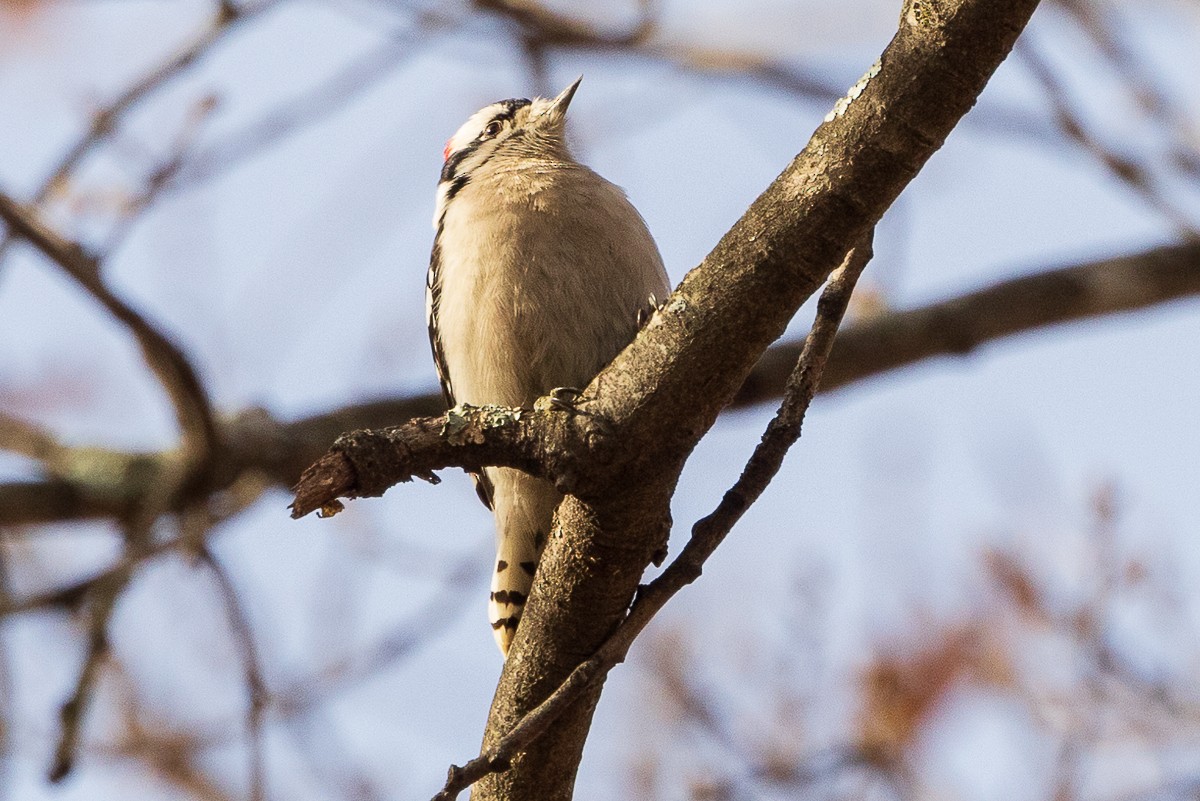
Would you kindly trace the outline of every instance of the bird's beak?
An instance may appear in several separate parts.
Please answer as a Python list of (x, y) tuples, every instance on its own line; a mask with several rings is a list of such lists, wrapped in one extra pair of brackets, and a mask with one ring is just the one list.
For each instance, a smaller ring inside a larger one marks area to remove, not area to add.
[(582, 80), (582, 76), (580, 76), (557, 96), (543, 114), (543, 117), (557, 119), (561, 120), (565, 118), (566, 112)]
[(552, 106), (553, 110), (560, 114), (564, 114), (572, 100), (583, 78), (582, 74), (571, 84), (562, 91), (555, 99)]

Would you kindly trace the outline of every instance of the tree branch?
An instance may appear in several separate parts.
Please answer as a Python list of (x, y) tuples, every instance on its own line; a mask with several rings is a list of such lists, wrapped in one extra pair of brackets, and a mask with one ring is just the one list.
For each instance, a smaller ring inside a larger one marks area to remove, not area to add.
[[(915, 309), (892, 311), (841, 328), (819, 391), (831, 391), (932, 357), (966, 355), (997, 339), (1076, 321), (1139, 310), (1200, 294), (1200, 243), (1183, 243), (1027, 275)], [(135, 506), (167, 465), (179, 459), (174, 451), (136, 454), (91, 447), (66, 447), (24, 421), (0, 417), (0, 447), (38, 458), (51, 475), (46, 480), (0, 483), (0, 525), (24, 525), (80, 519), (119, 517)], [(252, 409), (220, 423), (221, 437), (228, 447), (211, 489), (220, 489), (246, 471), (255, 471), (273, 484), (294, 487), (304, 469), (316, 461), (342, 432), (390, 427), (398, 421), (440, 415), (445, 407), (439, 393), (362, 402), (284, 424), (273, 419), (263, 410)], [(736, 408), (777, 399), (802, 347), (797, 341), (770, 347), (745, 381), (729, 408)], [(18, 429), (38, 436), (17, 438)]]
[(249, 741), (250, 761), (249, 779), (250, 801), (263, 801), (266, 797), (265, 741), (263, 734), (264, 715), (271, 695), (264, 678), (252, 625), (232, 577), (206, 544), (199, 549), (200, 560), (208, 567), (216, 581), (228, 615), (232, 636), (242, 661), (245, 684), (249, 698), (247, 704), (247, 736)]
[(143, 542), (145, 531), (135, 531), (136, 521), (126, 528), (126, 560), (119, 566), (87, 582), (77, 598), (81, 602), (86, 601), (87, 625), (87, 643), (84, 661), (71, 694), (59, 709), (60, 730), (52, 764), (48, 773), (50, 783), (59, 783), (70, 774), (74, 767), (84, 719), (91, 702), (99, 675), (109, 651), (108, 628), (118, 600), (131, 579), (134, 565), (145, 550), (138, 544)]
[(419, 55), (422, 47), (434, 43), (432, 34), (453, 27), (452, 19), (432, 10), (420, 10), (413, 26), (426, 36), (421, 38), (409, 30), (389, 34), (383, 42), (357, 56), (332, 75), (293, 98), (288, 99), (250, 123), (199, 148), (184, 159), (165, 187), (167, 191), (176, 191), (208, 182), (310, 126), (328, 118), (374, 88), (409, 59)]
[[(879, 61), (832, 111), (804, 150), (750, 208), (622, 353), (585, 390), (576, 408), (608, 425), (609, 433), (588, 446), (596, 495), (587, 499), (568, 494), (561, 505), (497, 689), (481, 751), (486, 752), (570, 675), (580, 660), (595, 652), (624, 618), (645, 566), (663, 549), (670, 526), (669, 502), (684, 460), (738, 390), (763, 351), (780, 336), (799, 307), (876, 222), (974, 102), (1036, 7), (1035, 0), (998, 4), (981, 0), (922, 0), (906, 7), (899, 31)], [(491, 774), (475, 786), (477, 801), (505, 798), (568, 799), (600, 689), (597, 682), (502, 774)]]
[[(936, 356), (963, 356), (990, 342), (1050, 326), (1133, 311), (1200, 294), (1200, 243), (1190, 242), (1025, 275), (923, 307), (892, 312), (849, 325), (839, 333), (820, 389), (828, 391)], [(786, 343), (768, 350), (738, 394), (734, 404), (750, 404), (776, 397), (786, 371), (799, 353), (799, 343)]]
[[(536, 2), (512, 2), (508, 0), (475, 0), (474, 7), (512, 22), (519, 27), (521, 48), (544, 51), (553, 48), (595, 53), (623, 53), (698, 72), (711, 78), (738, 79), (748, 78), (763, 86), (787, 92), (797, 98), (819, 103), (832, 103), (840, 97), (841, 87), (837, 82), (818, 76), (815, 70), (791, 61), (770, 60), (757, 53), (694, 45), (658, 36), (660, 3), (649, 0), (642, 1), (639, 20), (622, 33), (604, 33), (591, 24)], [(1061, 144), (1061, 138), (1055, 128), (1039, 115), (1016, 108), (992, 104), (975, 110), (968, 121), (1009, 136), (1016, 134), (1042, 144)]]
[(657, 4), (651, 0), (642, 0), (639, 20), (626, 32), (613, 35), (600, 34), (587, 24), (536, 3), (515, 3), (504, 0), (476, 0), (473, 4), (476, 9), (491, 12), (514, 22), (520, 26), (527, 37), (534, 38), (543, 46), (581, 46), (619, 49), (643, 43), (651, 37), (657, 28)]
[(515, 757), (541, 736), (567, 708), (625, 658), (634, 640), (672, 596), (701, 575), (703, 564), (745, 512), (761, 495), (779, 469), (788, 450), (798, 440), (804, 416), (817, 389), (836, 334), (859, 276), (872, 256), (870, 240), (851, 251), (828, 284), (819, 301), (818, 312), (797, 363), (788, 380), (784, 401), (733, 488), (727, 491), (717, 509), (694, 526), (691, 539), (671, 565), (658, 578), (640, 590), (629, 614), (591, 657), (575, 667), (561, 685), (480, 756), (461, 767), (451, 765), (446, 784), (432, 801), (452, 801), (459, 793), (488, 774), (509, 770)]
[[(34, 195), (34, 205), (39, 204), (46, 200), (55, 189), (62, 186), (90, 152), (99, 144), (111, 136), (122, 118), (146, 99), (178, 77), (195, 64), (238, 23), (245, 22), (274, 5), (277, 0), (263, 0), (254, 4), (240, 7), (228, 2), (221, 2), (217, 11), (207, 26), (191, 39), (129, 86), (94, 114), (87, 128), (71, 146)], [(13, 231), (9, 231), (0, 241), (0, 261), (12, 242)]]
[(147, 364), (164, 388), (173, 406), (181, 433), (181, 448), (187, 462), (197, 474), (204, 469), (220, 449), (221, 443), (210, 401), (197, 373), (185, 354), (142, 315), (113, 293), (103, 281), (98, 261), (76, 244), (65, 239), (43, 223), (33, 211), (22, 206), (6, 194), (0, 191), (0, 215), (11, 233), (27, 240), (78, 283), (131, 332), (140, 346)]
[(1062, 133), (1088, 153), (1115, 179), (1130, 189), (1174, 227), (1180, 235), (1194, 241), (1200, 241), (1200, 229), (1194, 221), (1171, 201), (1166, 193), (1159, 188), (1150, 169), (1133, 157), (1119, 154), (1093, 133), (1080, 115), (1076, 113), (1065, 87), (1035, 46), (1023, 41), (1018, 52), (1035, 79), (1041, 86), (1052, 107), (1055, 121)]
[(440, 417), (418, 418), (393, 428), (352, 432), (339, 438), (328, 453), (306, 470), (297, 484), (292, 509), (292, 518), (299, 518), (340, 497), (377, 497), (397, 483), (410, 481), (414, 476), (437, 484), (434, 470), (454, 466), (476, 471), (486, 466), (514, 467), (538, 476), (553, 477), (564, 491), (577, 490), (570, 477), (576, 475), (573, 456), (580, 451), (579, 438), (569, 434), (571, 413), (460, 404)]

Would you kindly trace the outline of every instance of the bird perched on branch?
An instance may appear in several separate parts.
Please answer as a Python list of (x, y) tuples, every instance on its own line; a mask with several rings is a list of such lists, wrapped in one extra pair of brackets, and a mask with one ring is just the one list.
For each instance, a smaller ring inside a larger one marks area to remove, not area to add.
[[(559, 387), (583, 387), (635, 337), (647, 308), (667, 296), (669, 285), (660, 254), (641, 216), (620, 189), (574, 159), (565, 140), (566, 114), (581, 78), (553, 99), (508, 99), (477, 111), (446, 143), (434, 221), (436, 233), (427, 280), (427, 318), (434, 359), (447, 403), (490, 404), (525, 407)], [(507, 655), (561, 496), (550, 483), (514, 469), (493, 467), (474, 477), (480, 497), (495, 512), (496, 556), (489, 607), (490, 621), (500, 650)]]

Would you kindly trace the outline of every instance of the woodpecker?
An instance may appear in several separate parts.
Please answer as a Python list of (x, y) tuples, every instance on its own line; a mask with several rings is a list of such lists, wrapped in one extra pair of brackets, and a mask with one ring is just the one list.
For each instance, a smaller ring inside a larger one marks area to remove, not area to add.
[[(434, 361), (446, 402), (527, 407), (556, 388), (585, 386), (636, 334), (649, 308), (668, 295), (669, 284), (659, 251), (641, 216), (620, 189), (574, 159), (565, 140), (566, 113), (582, 77), (554, 98), (510, 99), (491, 104), (471, 116), (446, 144), (434, 215), (435, 237), (427, 279), (427, 318)], [(514, 469), (491, 467), (474, 476), (478, 494), (495, 516), (496, 552), (488, 615), (500, 650), (507, 656), (561, 495), (550, 483)]]

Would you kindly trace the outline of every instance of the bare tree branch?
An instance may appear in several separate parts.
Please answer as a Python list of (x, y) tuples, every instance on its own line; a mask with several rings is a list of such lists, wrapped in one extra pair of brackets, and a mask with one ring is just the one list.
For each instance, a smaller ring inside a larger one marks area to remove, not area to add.
[[(1023, 276), (916, 309), (897, 311), (851, 324), (839, 332), (821, 390), (830, 391), (879, 374), (938, 356), (963, 356), (994, 340), (1065, 323), (1133, 311), (1200, 294), (1200, 243), (1185, 243), (1160, 247), (1133, 254), (1097, 260)], [(753, 403), (777, 396), (782, 373), (800, 351), (795, 343), (771, 348), (738, 394), (737, 403)]]
[(620, 49), (646, 42), (657, 30), (657, 2), (643, 2), (639, 19), (627, 32), (609, 35), (601, 34), (585, 23), (536, 3), (514, 3), (503, 0), (473, 0), (475, 8), (493, 13), (517, 23), (525, 32), (527, 37), (534, 38), (543, 46), (581, 46)]
[(1052, 106), (1056, 122), (1063, 133), (1091, 155), (1117, 180), (1132, 190), (1165, 219), (1184, 237), (1191, 240), (1200, 240), (1200, 227), (1166, 198), (1158, 187), (1151, 172), (1133, 157), (1120, 154), (1100, 140), (1075, 111), (1064, 86), (1034, 45), (1023, 41), (1018, 49), (1019, 54), (1043, 89)]
[[(787, 92), (798, 98), (821, 103), (832, 103), (841, 96), (841, 87), (837, 82), (817, 77), (812, 70), (765, 58), (760, 55), (662, 40), (658, 36), (660, 10), (657, 2), (642, 2), (640, 19), (625, 32), (610, 34), (597, 31), (594, 26), (536, 3), (517, 3), (506, 0), (475, 0), (475, 8), (501, 17), (518, 25), (522, 49), (526, 54), (553, 49), (633, 55), (699, 72), (715, 78), (749, 79), (760, 84)], [(990, 104), (975, 111), (969, 118), (993, 131), (1021, 135), (1033, 141), (1057, 144), (1060, 140), (1051, 125), (1037, 115)]]
[(0, 412), (0, 448), (49, 465), (62, 464), (71, 450), (60, 443), (52, 434), (41, 427)]
[(296, 97), (282, 103), (256, 120), (189, 154), (170, 178), (166, 189), (173, 190), (193, 187), (221, 175), (290, 136), (342, 109), (377, 85), (408, 59), (418, 54), (422, 48), (436, 42), (432, 34), (453, 27), (452, 19), (428, 10), (419, 14), (411, 30), (392, 33), (382, 42), (356, 57), (330, 77)]
[(436, 621), (442, 626), (450, 625), (463, 607), (466, 596), (461, 590), (465, 586), (476, 584), (490, 572), (487, 557), (472, 553), (447, 570), (440, 590), (425, 604), (412, 612), (403, 624), (396, 626), (393, 632), (356, 655), (329, 663), (308, 675), (290, 682), (288, 686), (273, 693), (270, 701), (277, 717), (288, 719), (308, 713), (319, 703), (358, 686), (387, 667), (412, 654), (440, 631), (430, 626), (429, 621)]
[(74, 608), (83, 603), (92, 592), (102, 596), (109, 594), (109, 588), (124, 588), (133, 572), (149, 560), (168, 552), (176, 550), (190, 543), (181, 536), (137, 549), (127, 548), (121, 559), (115, 564), (96, 575), (53, 590), (33, 594), (21, 599), (0, 599), (0, 618), (36, 609), (57, 608)]
[(817, 315), (787, 387), (782, 406), (772, 420), (734, 487), (727, 491), (716, 511), (694, 525), (691, 538), (680, 554), (657, 579), (640, 589), (628, 615), (590, 658), (578, 665), (557, 689), (482, 754), (462, 767), (450, 767), (446, 784), (432, 801), (453, 801), (459, 793), (488, 774), (509, 770), (515, 757), (546, 732), (550, 725), (586, 691), (594, 687), (615, 665), (623, 662), (634, 640), (670, 598), (701, 575), (703, 564), (749, 507), (761, 496), (781, 465), (784, 455), (799, 438), (803, 418), (818, 386), (837, 331), (859, 276), (871, 257), (870, 240), (848, 253), (842, 267), (833, 275), (819, 302)]
[(1146, 61), (1126, 40), (1127, 32), (1120, 15), (1124, 11), (1121, 7), (1079, 0), (1058, 0), (1058, 4), (1070, 13), (1123, 80), (1128, 91), (1145, 113), (1156, 119), (1172, 137), (1173, 151), (1171, 158), (1173, 165), (1195, 177), (1200, 177), (1200, 153), (1196, 150), (1200, 140), (1200, 131), (1184, 110), (1159, 84), (1159, 80), (1147, 66)]
[(553, 413), (546, 409), (525, 410), (495, 406), (476, 407), (461, 403), (442, 417), (414, 419), (402, 425), (375, 431), (355, 431), (338, 439), (328, 453), (306, 470), (297, 484), (292, 509), (292, 518), (299, 518), (342, 496), (377, 497), (396, 483), (420, 478), (437, 484), (434, 470), (454, 466), (477, 470), (485, 466), (506, 466), (549, 477), (553, 468), (563, 485), (572, 467), (572, 456), (579, 450), (570, 446), (569, 426), (562, 425), (563, 413)]
[[(148, 98), (192, 67), (237, 24), (247, 21), (273, 6), (277, 0), (262, 0), (252, 5), (240, 6), (223, 0), (208, 26), (123, 91), (95, 113), (86, 131), (75, 141), (36, 192), (33, 201), (35, 206), (45, 201), (58, 187), (62, 186), (90, 152), (113, 134), (122, 118)], [(14, 232), (10, 230), (0, 242), (0, 262), (11, 243)]]
[(208, 777), (205, 762), (206, 751), (228, 745), (230, 741), (229, 727), (207, 731), (178, 731), (176, 721), (161, 717), (148, 710), (125, 666), (113, 655), (108, 658), (108, 671), (116, 697), (115, 704), (121, 717), (115, 741), (98, 740), (84, 744), (84, 753), (133, 763), (132, 767), (142, 774), (146, 773), (174, 786), (188, 797), (200, 801), (233, 801), (242, 797), (232, 794), (227, 787), (228, 783)]
[[(862, 110), (883, 80), (923, 44), (897, 48), (840, 104), (829, 122), (849, 115), (853, 124), (813, 140), (827, 160), (799, 161), (711, 259), (719, 269), (688, 280), (646, 336), (592, 387), (576, 411), (462, 410), (443, 417), (436, 396), (382, 400), (284, 424), (255, 409), (228, 420), (215, 416), (192, 369), (205, 424), (187, 423), (168, 379), (158, 376), (176, 407), (185, 443), (179, 451), (136, 453), (68, 446), (35, 425), (0, 413), (0, 446), (39, 462), (46, 480), (0, 484), (0, 526), (98, 516), (144, 525), (166, 514), (180, 513), (180, 538), (148, 547), (142, 535), (128, 535), (121, 561), (97, 577), (19, 600), (0, 592), (0, 615), (53, 605), (88, 611), (87, 653), (74, 690), (63, 709), (55, 775), (65, 775), (79, 752), (79, 732), (101, 668), (107, 672), (105, 625), (135, 570), (157, 554), (182, 547), (213, 560), (203, 541), (207, 521), (238, 512), (226, 496), (255, 497), (267, 483), (289, 483), (343, 431), (380, 428), (419, 416), (409, 424), (343, 439), (325, 464), (337, 477), (295, 508), (312, 508), (341, 495), (379, 494), (391, 483), (449, 465), (508, 464), (556, 478), (563, 489), (580, 489), (556, 519), (558, 544), (548, 553), (537, 592), (511, 664), (505, 670), (481, 753), (452, 783), (481, 761), (483, 773), (516, 765), (513, 794), (562, 798), (605, 676), (626, 655), (628, 642), (610, 665), (593, 661), (619, 637), (636, 638), (635, 615), (652, 616), (657, 580), (630, 597), (655, 540), (667, 531), (666, 502), (677, 467), (726, 402), (733, 406), (777, 398), (802, 349), (798, 342), (772, 346), (743, 383), (751, 358), (763, 352), (784, 314), (747, 324), (742, 302), (754, 292), (783, 288), (769, 299), (793, 308), (821, 279), (839, 254), (940, 142), (947, 124), (986, 74), (985, 63), (1004, 47), (984, 46), (986, 59), (967, 58), (975, 43), (954, 20), (960, 5), (988, 23), (994, 43), (1007, 39), (1027, 7), (981, 11), (983, 0), (908, 0), (903, 21), (937, 56), (923, 59), (951, 97), (948, 107), (894, 82), (878, 93), (903, 116), (898, 126)], [(931, 306), (868, 318), (839, 333), (821, 383), (824, 391), (935, 355), (961, 355), (995, 339), (1047, 325), (1138, 308), (1200, 293), (1200, 242), (1018, 278)], [(610, 35), (535, 4), (479, 0), (474, 7), (512, 22), (533, 76), (543, 76), (562, 48), (605, 51), (755, 78), (803, 95), (833, 97), (833, 88), (786, 64), (767, 61), (729, 62), (723, 54), (655, 42), (655, 20), (649, 10), (631, 30)], [(155, 171), (137, 205), (144, 208), (162, 191), (209, 177), (319, 117), (388, 69), (363, 59), (373, 71), (327, 84), (209, 150), (181, 152)], [(244, 609), (221, 565), (212, 562), (237, 637), (250, 696), (251, 796), (263, 798), (262, 725), (266, 703), (287, 714), (319, 701), (344, 681), (323, 671), (311, 691), (268, 697)], [(1056, 120), (1071, 141), (1089, 149), (1119, 178), (1165, 209), (1187, 237), (1196, 228), (1155, 189), (1150, 162), (1122, 156), (1083, 127), (1064, 95)], [(733, 525), (761, 480), (746, 477), (782, 457), (784, 448), (756, 457), (713, 515), (696, 524), (686, 555), (702, 533)], [(735, 314), (724, 334), (750, 332), (737, 354), (713, 348), (703, 329), (718, 317), (705, 305), (710, 291), (732, 279), (746, 282), (731, 294)], [(100, 113), (113, 115), (46, 185), (38, 199), (62, 185), (140, 100), (136, 94)], [(352, 664), (354, 681), (413, 644), (406, 630), (379, 646), (380, 660)], [(56, 242), (37, 216), (0, 195), (29, 229), (42, 252)], [(618, 453), (608, 437), (640, 447), (655, 430), (666, 432), (639, 461)], [(678, 350), (690, 348), (717, 354), (732, 384)], [(101, 259), (60, 237), (61, 253), (80, 257), (100, 283)], [(206, 465), (206, 479), (179, 493), (181, 464)], [(685, 584), (699, 575), (705, 557), (668, 567)], [(832, 185), (824, 206), (811, 200), (813, 175)], [(480, 797), (504, 796), (511, 787), (496, 782), (480, 789)], [(218, 20), (244, 15), (234, 3), (222, 0)], [(1112, 652), (1094, 654), (1099, 672), (1114, 669)], [(702, 398), (699, 412), (671, 404), (684, 396)], [(803, 408), (773, 426), (799, 429)], [(548, 750), (555, 743), (566, 756), (544, 750), (521, 757), (531, 743)], [(751, 276), (745, 264), (784, 276)], [(1099, 42), (1113, 59), (1124, 58), (1111, 42)], [(9, 220), (0, 256), (15, 232)], [(901, 73), (911, 82), (925, 80), (918, 71)], [(578, 623), (584, 609), (595, 609), (595, 618)], [(666, 466), (647, 479), (652, 461)], [(1096, 621), (1081, 620), (1092, 639)], [(256, 492), (221, 491), (245, 484)], [(791, 383), (783, 407), (796, 400)]]
[(91, 582), (86, 591), (87, 634), (85, 659), (70, 697), (59, 709), (60, 731), (52, 765), (48, 773), (48, 780), (53, 783), (61, 782), (73, 769), (79, 745), (80, 732), (101, 670), (108, 653), (108, 626), (117, 601), (130, 579), (131, 571), (124, 570), (111, 572)]
[[(179, 466), (178, 452), (133, 453), (94, 447), (74, 447), (56, 451), (57, 456), (41, 465), (51, 476), (48, 480), (0, 483), (0, 525), (23, 525), (67, 520), (127, 516)], [(293, 486), (305, 468), (325, 452), (343, 431), (382, 427), (399, 420), (438, 414), (445, 409), (441, 397), (415, 397), (365, 403), (281, 425), (261, 409), (250, 409), (222, 423), (222, 439), (227, 446), (214, 465), (211, 481), (204, 489), (210, 493), (231, 486), (241, 476), (252, 472), (283, 486)], [(174, 511), (181, 509), (188, 498), (176, 497)], [(8, 445), (0, 427), (0, 448)], [(22, 452), (22, 445), (14, 442), (12, 449)], [(30, 424), (14, 421), (24, 427)]]
[[(968, 354), (987, 342), (1050, 325), (1143, 308), (1200, 293), (1200, 242), (1160, 247), (1134, 255), (1100, 260), (1016, 278), (930, 306), (890, 313), (849, 326), (838, 335), (821, 388), (827, 391), (935, 356)], [(773, 347), (763, 356), (734, 399), (732, 406), (750, 405), (778, 397), (789, 367), (800, 356), (801, 344), (787, 343)], [(294, 514), (303, 515), (338, 496), (331, 493), (336, 485), (343, 490), (337, 494), (353, 493), (352, 472), (340, 456), (314, 467), (308, 482), (316, 480), (318, 470), (340, 469), (340, 482), (326, 483), (324, 492), (298, 499)], [(392, 477), (372, 472), (371, 484), (389, 486), (404, 478), (398, 474)]]
[[(492, 747), (572, 673), (581, 658), (596, 651), (626, 614), (643, 570), (663, 550), (669, 529), (669, 502), (684, 460), (740, 387), (750, 369), (803, 303), (878, 219), (971, 106), (1038, 4), (1033, 0), (999, 4), (976, 0), (933, 2), (906, 3), (898, 33), (879, 60), (827, 117), (800, 155), (752, 205), (703, 262), (689, 274), (633, 342), (584, 391), (577, 408), (611, 429), (590, 445), (588, 496), (569, 494), (561, 504), (497, 690), (481, 752)], [(505, 773), (488, 775), (475, 788), (480, 800), (508, 797), (568, 798), (599, 693), (599, 686), (587, 689)]]
[(97, 247), (97, 261), (106, 261), (121, 246), (142, 216), (161, 196), (172, 183), (194, 149), (196, 140), (206, 121), (218, 105), (215, 95), (209, 95), (199, 99), (193, 106), (170, 146), (170, 155), (155, 165), (145, 176), (143, 186), (122, 204), (121, 213), (105, 236), (103, 245)]
[(266, 798), (265, 747), (263, 732), (263, 722), (270, 696), (262, 671), (253, 629), (236, 586), (224, 566), (205, 544), (199, 551), (201, 561), (207, 566), (216, 580), (228, 615), (234, 641), (242, 659), (245, 682), (249, 696), (247, 707), (247, 731), (250, 759), (249, 781), (251, 801), (262, 801)]
[(98, 300), (112, 315), (132, 333), (141, 348), (147, 364), (162, 385), (172, 403), (181, 432), (181, 449), (190, 468), (190, 480), (199, 476), (222, 446), (207, 392), (186, 355), (141, 314), (113, 293), (103, 281), (99, 262), (78, 245), (63, 238), (47, 226), (31, 211), (0, 191), (0, 213), (10, 232), (27, 240)]

